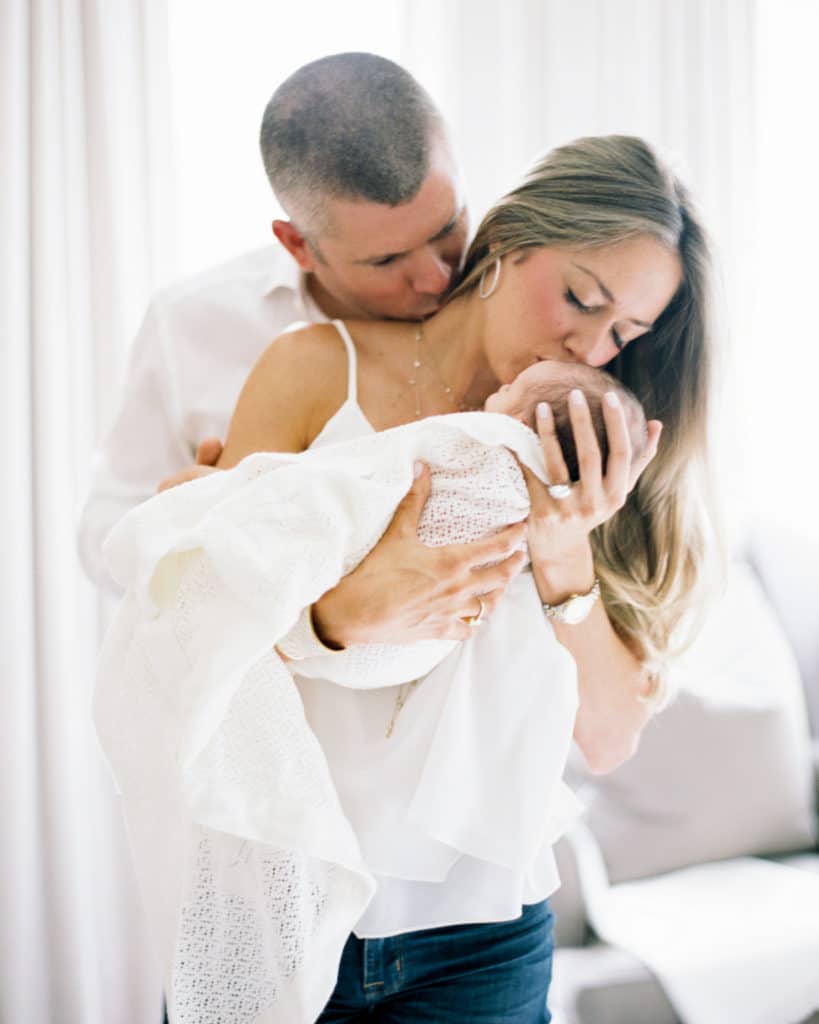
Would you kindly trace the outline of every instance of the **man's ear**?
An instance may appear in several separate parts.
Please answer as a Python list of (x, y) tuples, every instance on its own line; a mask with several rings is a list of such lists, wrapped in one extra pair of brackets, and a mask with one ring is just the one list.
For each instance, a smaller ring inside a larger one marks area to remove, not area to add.
[(310, 272), (315, 268), (316, 258), (306, 238), (290, 221), (280, 220), (273, 220), (272, 225), (273, 234), (277, 239), (292, 256), (303, 271)]

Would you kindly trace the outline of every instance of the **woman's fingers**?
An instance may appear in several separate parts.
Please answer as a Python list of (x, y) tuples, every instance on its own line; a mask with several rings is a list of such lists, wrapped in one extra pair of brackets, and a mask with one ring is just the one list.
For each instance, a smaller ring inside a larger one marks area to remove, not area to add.
[(542, 445), (547, 475), (550, 481), (556, 484), (569, 482), (569, 473), (563, 455), (561, 446), (557, 437), (554, 418), (551, 408), (547, 402), (540, 402), (537, 407), (536, 414), (536, 421), (537, 431)]
[(526, 540), (527, 529), (524, 521), (505, 528), (495, 534), (478, 540), (452, 546), (445, 549), (448, 557), (453, 561), (452, 568), (466, 570), (472, 572), (493, 563), (501, 563), (520, 551)]
[(647, 422), (647, 441), (643, 453), (635, 459), (630, 471), (628, 487), (629, 491), (634, 487), (641, 474), (656, 454), (662, 429), (662, 423), (656, 419)]
[(602, 408), (609, 449), (605, 477), (605, 489), (611, 501), (618, 508), (622, 505), (628, 492), (629, 476), (632, 457), (632, 448), (624, 411), (618, 395), (610, 391), (605, 394), (602, 404)]
[(581, 486), (586, 496), (597, 494), (600, 490), (602, 478), (602, 462), (600, 449), (587, 400), (581, 389), (572, 389), (569, 398), (569, 414), (576, 447)]
[(465, 598), (463, 602), (463, 607), (471, 607), (474, 603), (474, 595), (486, 596), (492, 607), (496, 604), (505, 588), (509, 583), (522, 569), (526, 561), (526, 552), (518, 550), (496, 564), (472, 569), (467, 580), (463, 583), (461, 588)]

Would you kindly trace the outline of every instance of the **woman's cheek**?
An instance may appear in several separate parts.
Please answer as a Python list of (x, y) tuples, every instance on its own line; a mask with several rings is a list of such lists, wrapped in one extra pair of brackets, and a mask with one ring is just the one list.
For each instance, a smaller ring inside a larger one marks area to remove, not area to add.
[(551, 290), (543, 296), (540, 306), (540, 315), (544, 329), (544, 333), (551, 339), (561, 337), (565, 334), (570, 318), (563, 296)]

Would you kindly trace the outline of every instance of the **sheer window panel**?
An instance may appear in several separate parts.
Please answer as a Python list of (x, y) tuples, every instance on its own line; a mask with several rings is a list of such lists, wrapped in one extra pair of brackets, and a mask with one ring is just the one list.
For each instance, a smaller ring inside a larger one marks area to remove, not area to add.
[(238, 0), (229, 4), (211, 0), (168, 0), (169, 16), (172, 112), (178, 182), (179, 270), (184, 275), (215, 264), (241, 252), (272, 243), (271, 221), (280, 214), (266, 179), (258, 149), (258, 135), (264, 108), (276, 86), (301, 65), (327, 54), (351, 50), (364, 50), (399, 59), (400, 6), (380, 0), (348, 0), (344, 3), (271, 3), (267, 0)]
[(737, 364), (742, 383), (745, 436), (751, 498), (766, 518), (819, 536), (816, 512), (819, 495), (817, 476), (817, 384), (819, 380), (819, 318), (814, 308), (817, 290), (819, 218), (816, 190), (819, 145), (814, 113), (819, 90), (817, 43), (819, 36), (819, 4), (799, 0), (758, 0), (757, 101), (759, 126), (755, 181), (756, 207), (752, 214), (756, 245), (750, 328), (738, 347)]

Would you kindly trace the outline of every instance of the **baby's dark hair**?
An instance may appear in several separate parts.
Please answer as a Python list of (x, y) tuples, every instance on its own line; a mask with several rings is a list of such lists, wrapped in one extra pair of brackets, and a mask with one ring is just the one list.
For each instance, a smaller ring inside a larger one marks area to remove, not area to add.
[(618, 395), (623, 408), (632, 448), (632, 460), (644, 453), (647, 442), (647, 429), (644, 411), (634, 393), (621, 382), (603, 370), (578, 363), (561, 364), (564, 370), (559, 379), (547, 378), (541, 383), (533, 383), (527, 397), (531, 402), (530, 415), (533, 423), (536, 406), (541, 401), (549, 402), (553, 415), (556, 433), (571, 480), (576, 483), (580, 477), (577, 452), (569, 412), (569, 395), (574, 388), (580, 389), (586, 397), (601, 454), (603, 471), (605, 473), (609, 454), (609, 447), (603, 412), (603, 397), (610, 390)]

